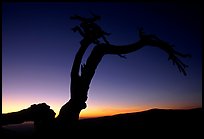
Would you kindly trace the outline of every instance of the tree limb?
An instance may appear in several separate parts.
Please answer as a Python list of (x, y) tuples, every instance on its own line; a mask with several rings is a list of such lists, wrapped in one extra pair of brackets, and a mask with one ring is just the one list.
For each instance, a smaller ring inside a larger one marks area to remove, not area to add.
[(80, 43), (81, 43), (81, 46), (77, 52), (75, 56), (75, 58), (72, 66), (71, 75), (71, 79), (78, 78), (79, 76), (79, 72), (82, 59), (84, 54), (91, 42), (90, 41), (90, 40), (83, 39)]
[(164, 41), (159, 39), (155, 39), (155, 36), (151, 35), (152, 36), (145, 36), (141, 38), (138, 42), (128, 45), (119, 46), (108, 44), (102, 44), (104, 48), (104, 53), (107, 54), (125, 54), (133, 52), (138, 50), (145, 46), (148, 46), (157, 47), (164, 51), (165, 52), (169, 55), (169, 60), (172, 60), (174, 65), (175, 63), (180, 72), (182, 72), (185, 76), (187, 75), (185, 70), (186, 69), (184, 68), (189, 67), (183, 63), (179, 58), (180, 57), (185, 58), (190, 57), (192, 56), (188, 54), (184, 54), (175, 50), (174, 49), (170, 44)]

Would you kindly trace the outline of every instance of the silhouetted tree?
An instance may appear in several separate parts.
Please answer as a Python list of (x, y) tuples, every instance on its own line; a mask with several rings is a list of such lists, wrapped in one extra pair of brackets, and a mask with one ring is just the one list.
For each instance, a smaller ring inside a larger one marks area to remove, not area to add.
[[(156, 47), (166, 52), (169, 56), (169, 60), (172, 60), (174, 65), (175, 63), (179, 70), (179, 71), (186, 75), (185, 67), (187, 67), (178, 57), (190, 57), (190, 54), (183, 54), (177, 51), (168, 43), (160, 39), (155, 35), (151, 35), (145, 34), (143, 28), (139, 28), (139, 35), (140, 39), (135, 43), (127, 45), (118, 46), (110, 44), (106, 39), (104, 42), (100, 42), (98, 39), (104, 36), (105, 32), (101, 29), (95, 27), (95, 22), (100, 16), (95, 16), (92, 18), (86, 18), (76, 15), (71, 17), (71, 19), (77, 19), (82, 22), (83, 27), (81, 28), (78, 26), (73, 28), (76, 33), (77, 29), (83, 37), (80, 43), (81, 45), (77, 53), (76, 53), (71, 72), (71, 85), (70, 89), (71, 93), (71, 97), (69, 101), (64, 105), (63, 105), (57, 118), (57, 122), (60, 127), (65, 128), (69, 127), (74, 128), (77, 124), (81, 110), (86, 108), (86, 103), (88, 95), (89, 86), (94, 75), (97, 67), (104, 55), (109, 54), (118, 55), (124, 57), (122, 54), (126, 54), (137, 51), (145, 46), (149, 46)], [(87, 49), (92, 43), (95, 45), (85, 64), (81, 63), (83, 56)]]
[[(110, 34), (102, 30), (95, 22), (100, 19), (100, 16), (95, 15), (91, 18), (86, 18), (76, 15), (70, 18), (81, 21), (80, 25), (71, 29), (75, 32), (78, 31), (84, 37), (80, 42), (80, 46), (75, 56), (72, 67), (71, 74), (71, 83), (70, 88), (71, 98), (66, 104), (61, 107), (59, 115), (55, 120), (54, 116), (55, 114), (53, 110), (51, 110), (49, 106), (44, 103), (36, 105), (31, 105), (31, 107), (20, 111), (7, 114), (3, 114), (1, 118), (2, 118), (1, 125), (11, 124), (16, 123), (21, 123), (25, 121), (32, 120), (37, 130), (43, 132), (46, 128), (49, 129), (61, 131), (73, 129), (77, 128), (77, 124), (81, 110), (87, 108), (86, 103), (88, 95), (89, 86), (94, 75), (96, 69), (98, 65), (101, 61), (103, 57), (108, 54), (117, 55), (123, 58), (126, 57), (122, 55), (137, 51), (145, 46), (149, 46), (156, 47), (162, 50), (168, 54), (169, 58), (178, 68), (180, 72), (186, 75), (185, 69), (187, 66), (178, 57), (186, 58), (191, 56), (188, 54), (184, 54), (179, 52), (174, 49), (172, 45), (162, 40), (156, 35), (145, 34), (143, 28), (139, 28), (139, 40), (132, 44), (117, 46), (109, 43), (105, 36), (111, 35)], [(91, 44), (95, 45), (87, 59), (85, 64), (82, 64), (82, 59), (87, 49)], [(101, 37), (104, 42), (98, 41)]]

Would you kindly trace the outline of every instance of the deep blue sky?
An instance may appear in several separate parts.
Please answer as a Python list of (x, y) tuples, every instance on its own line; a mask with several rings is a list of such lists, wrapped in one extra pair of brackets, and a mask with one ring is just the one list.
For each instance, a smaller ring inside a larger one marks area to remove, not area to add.
[[(123, 59), (115, 55), (109, 55), (105, 56), (100, 64), (92, 81), (89, 92), (88, 107), (82, 111), (82, 116), (106, 115), (115, 113), (135, 111), (158, 107), (159, 108), (189, 108), (202, 106), (202, 74), (201, 59), (202, 55), (201, 36), (202, 25), (201, 20), (201, 7), (195, 4), (187, 5), (168, 3), (65, 3), (33, 3), (3, 3), (2, 22), (2, 107), (3, 113), (15, 111), (28, 107), (32, 104), (46, 102), (57, 113), (62, 105), (68, 101), (70, 97), (69, 91), (70, 77), (70, 71), (75, 54), (80, 46), (79, 42), (82, 38), (79, 34), (71, 31), (71, 28), (80, 23), (69, 19), (70, 15), (78, 14), (83, 16), (90, 17), (90, 11), (102, 16), (102, 20), (96, 22), (107, 32), (113, 33), (108, 38), (109, 42), (116, 45), (129, 44), (138, 41), (138, 27), (143, 26), (146, 33), (156, 34), (162, 39), (175, 45), (175, 49), (181, 52), (193, 54), (191, 59), (180, 59), (190, 66), (187, 70), (187, 76), (183, 76), (178, 70), (168, 59), (168, 55), (159, 49), (147, 46), (138, 51), (127, 55), (127, 59)], [(83, 60), (87, 57), (92, 47), (90, 47)]]

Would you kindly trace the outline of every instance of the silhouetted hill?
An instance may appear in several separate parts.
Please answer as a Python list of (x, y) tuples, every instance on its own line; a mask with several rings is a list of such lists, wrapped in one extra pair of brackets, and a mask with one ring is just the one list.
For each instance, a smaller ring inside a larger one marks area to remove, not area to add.
[[(119, 115), (108, 116), (97, 118), (85, 119), (79, 120), (79, 126), (76, 130), (72, 131), (67, 130), (65, 135), (73, 135), (87, 137), (101, 137), (105, 138), (111, 135), (116, 136), (126, 137), (139, 136), (148, 136), (150, 135), (156, 137), (160, 136), (164, 134), (172, 137), (178, 134), (183, 137), (188, 137), (188, 135), (192, 135), (199, 138), (201, 137), (202, 133), (201, 129), (203, 129), (203, 108), (197, 108), (195, 109), (183, 110), (179, 110), (153, 109), (145, 111), (132, 113), (118, 114)], [(23, 134), (21, 129), (21, 132), (17, 132), (18, 130), (9, 129), (5, 130), (3, 127), (2, 130), (5, 136), (17, 135), (20, 137), (21, 133), (24, 137), (29, 137), (29, 134)], [(26, 131), (25, 131), (33, 134), (35, 132)], [(51, 135), (55, 134), (52, 130), (52, 134)], [(77, 134), (73, 133), (71, 132), (76, 132)], [(31, 131), (31, 126), (29, 126)], [(58, 133), (57, 134), (58, 137)]]
[(162, 109), (153, 109), (145, 111), (133, 113), (120, 114), (112, 116), (108, 116), (104, 117), (88, 119), (80, 120), (80, 128), (83, 130), (99, 132), (103, 131), (104, 133), (108, 133), (116, 135), (133, 135), (137, 134), (150, 133), (154, 132), (156, 134), (164, 133), (172, 135), (175, 134), (182, 134), (185, 136), (189, 134), (200, 135), (202, 134), (201, 130), (203, 127), (203, 120), (202, 122), (203, 115), (203, 111), (200, 107), (195, 109), (185, 110), (176, 110), (168, 109), (170, 110)]
[(14, 124), (19, 124), (28, 121), (34, 121), (38, 123), (47, 122), (47, 123), (52, 121), (53, 119), (54, 121), (55, 113), (52, 109), (49, 108), (51, 107), (46, 104), (47, 103), (40, 103), (36, 105), (36, 104), (31, 105), (29, 108), (25, 109), (15, 112), (8, 113), (4, 114), (1, 115), (1, 120), (0, 124), (1, 126), (5, 125)]

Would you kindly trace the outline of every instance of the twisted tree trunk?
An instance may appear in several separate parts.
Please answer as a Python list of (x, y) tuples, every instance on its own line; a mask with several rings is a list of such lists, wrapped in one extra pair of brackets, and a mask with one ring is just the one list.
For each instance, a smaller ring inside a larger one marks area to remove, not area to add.
[[(166, 52), (169, 56), (169, 59), (173, 61), (177, 66), (181, 72), (185, 75), (186, 75), (185, 68), (188, 65), (183, 64), (178, 58), (178, 56), (183, 57), (189, 57), (190, 55), (183, 54), (179, 52), (175, 51), (171, 45), (161, 40), (154, 36), (142, 35), (144, 36), (140, 36), (140, 40), (137, 42), (132, 44), (120, 46), (117, 46), (105, 43), (97, 44), (93, 49), (85, 64), (81, 66), (81, 62), (84, 54), (88, 47), (93, 41), (89, 39), (85, 38), (81, 41), (81, 46), (78, 51), (75, 57), (72, 68), (71, 73), (71, 89), (70, 87), (71, 94), (71, 98), (60, 110), (59, 116), (57, 118), (57, 122), (62, 128), (66, 128), (68, 127), (73, 128), (77, 126), (77, 122), (79, 119), (79, 117), (81, 110), (86, 108), (86, 101), (88, 97), (87, 94), (88, 94), (89, 86), (94, 75), (97, 67), (104, 55), (109, 54), (116, 54), (114, 55), (126, 54), (137, 51), (138, 50), (145, 46), (150, 46), (157, 47), (161, 49)], [(80, 72), (80, 65), (81, 67), (81, 75)]]
[(88, 92), (89, 86), (90, 83), (88, 83), (86, 78), (84, 78), (83, 74), (83, 70), (81, 67), (81, 76), (80, 73), (80, 69), (81, 63), (83, 56), (86, 51), (88, 47), (91, 43), (91, 40), (85, 38), (81, 41), (81, 45), (77, 53), (76, 53), (74, 61), (72, 66), (71, 75), (71, 84), (70, 88), (71, 96), (70, 100), (64, 105), (62, 107), (60, 110), (60, 112), (56, 120), (59, 127), (64, 128), (72, 128), (76, 127), (78, 119), (79, 119), (79, 115), (81, 111), (81, 110), (86, 108), (87, 92)]

